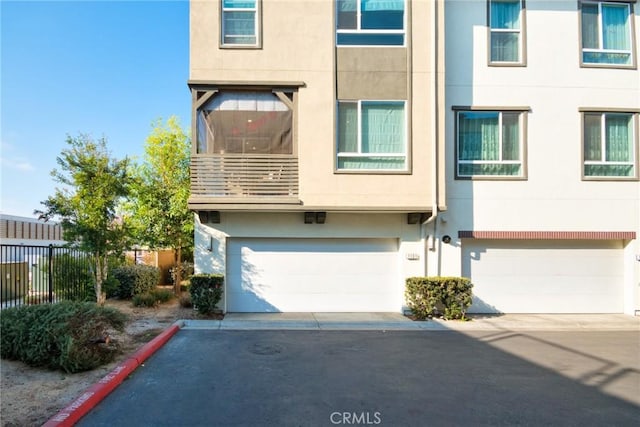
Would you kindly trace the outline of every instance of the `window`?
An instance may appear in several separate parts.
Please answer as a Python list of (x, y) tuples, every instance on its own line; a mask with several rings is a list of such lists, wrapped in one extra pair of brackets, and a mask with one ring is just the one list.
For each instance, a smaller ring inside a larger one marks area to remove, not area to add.
[(259, 32), (259, 0), (222, 0), (222, 19), (221, 30), (222, 28), (221, 40), (222, 46), (245, 47), (256, 47), (260, 44), (258, 36)]
[(407, 155), (405, 101), (338, 101), (337, 169), (342, 170), (407, 170)]
[(634, 114), (630, 113), (606, 112), (583, 112), (583, 173), (584, 177), (637, 178), (637, 148), (635, 143), (637, 136), (634, 127)]
[(581, 7), (582, 47), (582, 64), (599, 64), (633, 66), (632, 49), (632, 34), (631, 5), (623, 3), (593, 2), (582, 2)]
[(489, 4), (490, 50), (489, 57), (490, 63), (518, 64), (523, 63), (523, 23), (524, 19), (523, 6), (523, 0), (489, 0)]
[[(293, 118), (293, 113), (290, 107), (276, 94), (269, 92), (237, 92), (230, 91), (217, 93), (197, 111), (197, 153), (257, 155), (272, 154), (293, 154), (292, 136)], [(288, 100), (283, 92), (281, 96)]]
[(457, 177), (476, 177), (497, 176), (518, 178), (524, 177), (523, 162), (524, 143), (523, 126), (524, 114), (520, 111), (474, 111), (457, 111)]
[(405, 0), (336, 0), (337, 45), (383, 45), (400, 46), (404, 45), (405, 31), (404, 27), (405, 15)]

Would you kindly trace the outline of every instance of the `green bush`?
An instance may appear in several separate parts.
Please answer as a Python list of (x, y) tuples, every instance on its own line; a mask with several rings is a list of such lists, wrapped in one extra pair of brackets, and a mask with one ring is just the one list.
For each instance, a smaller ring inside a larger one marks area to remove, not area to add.
[(119, 298), (129, 299), (136, 295), (151, 291), (159, 284), (160, 276), (160, 270), (156, 267), (144, 265), (126, 265), (115, 268), (111, 274), (119, 283), (117, 294)]
[(155, 297), (155, 296), (150, 293), (144, 293), (142, 294), (134, 295), (132, 298), (132, 302), (133, 306), (138, 307), (155, 307), (160, 304)]
[(194, 306), (193, 305), (190, 294), (185, 294), (180, 297), (180, 306), (186, 308), (191, 308)]
[(133, 305), (137, 307), (155, 307), (162, 303), (170, 301), (174, 296), (172, 291), (165, 289), (155, 289), (150, 292), (147, 292), (142, 294), (134, 295), (132, 299)]
[(438, 317), (442, 316), (446, 319), (464, 319), (466, 311), (472, 302), (472, 286), (470, 279), (461, 277), (412, 277), (406, 279), (406, 283), (405, 296), (407, 305), (411, 310), (415, 317), (422, 320), (433, 317)]
[(217, 274), (198, 274), (192, 276), (190, 280), (190, 292), (191, 300), (194, 306), (199, 313), (206, 315), (213, 313), (215, 310), (217, 305), (221, 298), (223, 290), (222, 288), (225, 276)]
[(167, 289), (156, 289), (151, 292), (151, 293), (157, 300), (160, 303), (165, 303), (169, 301), (174, 297), (174, 294), (171, 290)]
[[(94, 267), (91, 259), (88, 255), (75, 251), (68, 253), (57, 253), (53, 256), (51, 269), (53, 282), (53, 289), (59, 299), (78, 301), (95, 301), (94, 277), (92, 271)], [(44, 274), (48, 274), (49, 263), (42, 263), (42, 269)]]
[(106, 295), (107, 298), (117, 297), (119, 294), (120, 283), (111, 273), (108, 278), (102, 282), (102, 290)]
[(8, 359), (19, 360), (31, 366), (44, 367), (63, 370), (70, 373), (89, 370), (113, 360), (119, 349), (118, 344), (107, 339), (109, 329), (123, 330), (126, 316), (122, 313), (112, 308), (98, 306), (94, 303), (65, 301), (59, 303), (17, 307), (5, 309), (0, 312), (0, 326), (2, 333), (0, 337), (0, 357)]
[(169, 269), (170, 276), (172, 284), (175, 284), (177, 273), (178, 268), (180, 269), (181, 277), (181, 281), (188, 280), (194, 273), (194, 264), (190, 262), (183, 261), (179, 267), (175, 265)]

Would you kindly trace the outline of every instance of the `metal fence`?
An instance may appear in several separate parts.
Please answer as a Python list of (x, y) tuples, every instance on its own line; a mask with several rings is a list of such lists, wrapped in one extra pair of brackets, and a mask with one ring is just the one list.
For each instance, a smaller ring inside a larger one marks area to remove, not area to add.
[(2, 308), (28, 304), (52, 303), (63, 300), (95, 300), (95, 294), (93, 286), (93, 264), (89, 255), (81, 250), (59, 246), (0, 245), (0, 300)]

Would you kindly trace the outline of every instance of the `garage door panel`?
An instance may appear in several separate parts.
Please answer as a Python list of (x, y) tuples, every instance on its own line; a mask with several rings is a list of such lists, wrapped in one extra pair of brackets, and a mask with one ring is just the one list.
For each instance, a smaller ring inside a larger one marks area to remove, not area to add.
[(621, 312), (623, 299), (623, 263), (621, 243), (613, 241), (535, 241), (531, 242), (475, 240), (463, 243), (463, 274), (471, 278), (474, 285), (474, 302), (470, 312), (575, 313), (602, 313)]
[[(291, 262), (294, 256), (283, 252), (264, 252), (246, 251), (242, 255), (241, 261), (245, 270), (250, 271), (256, 269), (261, 273), (265, 271), (263, 266), (268, 265), (270, 271), (276, 272), (285, 271), (291, 275), (302, 275), (306, 274), (315, 275), (325, 273), (328, 265), (331, 265), (331, 268), (337, 271), (349, 272), (354, 263), (360, 262), (363, 256), (366, 255), (368, 264), (367, 267), (370, 274), (387, 274), (387, 260), (389, 256), (387, 253), (370, 253), (372, 252), (354, 254), (344, 253), (308, 253), (300, 252), (295, 254), (295, 262)], [(380, 262), (375, 262), (376, 258)]]
[(230, 239), (227, 254), (227, 311), (399, 311), (401, 307), (401, 290), (399, 286), (397, 240), (393, 239)]
[[(585, 277), (602, 276), (608, 276), (610, 273), (603, 273), (617, 267), (620, 258), (618, 250), (561, 250), (547, 249), (525, 250), (519, 249), (505, 250), (488, 248), (491, 252), (488, 256), (485, 251), (477, 256), (472, 256), (472, 261), (479, 261), (473, 266), (476, 274), (488, 275), (495, 273), (493, 260), (498, 258), (502, 261), (500, 267), (501, 275), (507, 276), (511, 275), (516, 276), (528, 275), (535, 276), (562, 275), (580, 275)], [(567, 269), (568, 264), (579, 264), (578, 268)], [(491, 257), (489, 261), (483, 262), (486, 256)]]

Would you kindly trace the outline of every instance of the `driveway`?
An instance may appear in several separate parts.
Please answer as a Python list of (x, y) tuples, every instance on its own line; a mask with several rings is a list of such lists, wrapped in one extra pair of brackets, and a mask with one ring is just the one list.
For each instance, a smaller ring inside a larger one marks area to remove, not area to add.
[(640, 420), (640, 352), (637, 331), (395, 331), (253, 330), (213, 330), (183, 329), (93, 410), (79, 422), (81, 426), (283, 426), (381, 425), (398, 426), (517, 425), (636, 426)]

